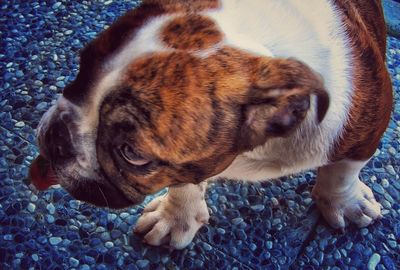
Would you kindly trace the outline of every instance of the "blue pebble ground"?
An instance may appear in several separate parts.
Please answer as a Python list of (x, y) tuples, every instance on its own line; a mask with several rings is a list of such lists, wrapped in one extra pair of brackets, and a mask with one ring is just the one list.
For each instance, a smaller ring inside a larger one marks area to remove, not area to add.
[[(395, 103), (391, 122), (376, 154), (362, 173), (362, 178), (374, 191), (376, 198), (383, 206), (383, 218), (367, 228), (359, 229), (350, 225), (343, 235), (333, 230), (325, 223), (309, 196), (316, 175), (312, 171), (266, 183), (248, 184), (223, 181), (211, 185), (206, 196), (211, 214), (210, 224), (202, 228), (188, 248), (180, 251), (171, 251), (167, 248), (146, 246), (131, 230), (143, 209), (143, 205), (120, 212), (96, 208), (75, 200), (61, 189), (52, 189), (37, 194), (25, 184), (29, 164), (37, 154), (34, 135), (40, 117), (51, 105), (61, 92), (62, 88), (74, 79), (78, 68), (78, 51), (99, 32), (127, 10), (136, 6), (138, 2), (125, 0), (115, 1), (23, 1), (1, 1), (0, 6), (1, 43), (0, 60), (0, 174), (0, 269), (224, 269), (368, 269), (389, 270), (400, 269), (400, 39), (388, 36), (387, 64), (392, 76), (395, 94)], [(386, 10), (386, 14), (400, 14), (399, 10)], [(396, 22), (387, 17), (388, 23), (396, 26)], [(385, 1), (385, 5), (390, 9), (390, 1)]]

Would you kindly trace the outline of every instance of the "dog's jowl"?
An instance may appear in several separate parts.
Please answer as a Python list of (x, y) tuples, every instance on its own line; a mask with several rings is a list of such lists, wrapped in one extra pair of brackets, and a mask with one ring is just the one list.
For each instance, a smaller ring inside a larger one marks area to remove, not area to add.
[(336, 228), (344, 228), (346, 219), (360, 226), (367, 226), (380, 216), (380, 207), (370, 189), (359, 180), (359, 172), (372, 156), (389, 121), (392, 102), (391, 82), (385, 66), (385, 26), (379, 1), (311, 0), (305, 1), (250, 1), (212, 0), (208, 1), (150, 0), (124, 15), (82, 50), (79, 74), (75, 81), (64, 89), (63, 95), (43, 117), (38, 128), (40, 155), (31, 168), (32, 179), (42, 189), (57, 182), (76, 198), (102, 207), (123, 208), (141, 203), (146, 195), (169, 187), (168, 195), (156, 199), (147, 206), (135, 229), (151, 245), (168, 244), (176, 248), (183, 248), (189, 244), (200, 227), (208, 221), (209, 215), (204, 198), (207, 181), (222, 178), (252, 181), (263, 181), (314, 168), (318, 169), (317, 181), (312, 193), (316, 203), (329, 224)]

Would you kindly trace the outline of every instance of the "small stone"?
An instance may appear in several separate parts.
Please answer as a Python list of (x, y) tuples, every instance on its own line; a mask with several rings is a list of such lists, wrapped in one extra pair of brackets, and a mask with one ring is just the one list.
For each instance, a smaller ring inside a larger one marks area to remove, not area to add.
[(57, 81), (55, 84), (56, 86), (60, 88), (64, 88), (65, 86), (65, 85), (64, 81)]
[(129, 213), (123, 212), (120, 214), (120, 217), (123, 219), (125, 219), (129, 217)]
[(231, 220), (232, 224), (237, 225), (243, 222), (244, 221), (243, 218), (235, 218)]
[(77, 258), (71, 257), (69, 259), (69, 263), (71, 267), (77, 267), (79, 264), (79, 260), (75, 259)]
[(207, 243), (203, 243), (203, 246), (204, 250), (209, 251), (213, 250), (212, 249), (212, 247)]
[(46, 208), (49, 212), (49, 213), (53, 215), (54, 214), (56, 209), (55, 209), (54, 205), (50, 203), (50, 204), (47, 205)]
[(34, 83), (34, 85), (39, 87), (42, 86), (43, 86), (43, 82), (39, 80), (35, 80)]
[(312, 202), (312, 198), (307, 198), (303, 200), (304, 204), (306, 205), (310, 205)]
[(98, 227), (96, 227), (95, 232), (97, 233), (101, 233), (106, 231), (104, 227), (100, 226)]
[(74, 209), (78, 209), (80, 204), (80, 202), (76, 200), (73, 200), (69, 201), (69, 206)]
[(376, 183), (375, 182), (372, 186), (373, 190), (378, 193), (380, 194), (384, 194), (385, 191), (384, 190), (381, 185), (380, 185)]
[(217, 228), (217, 233), (223, 235), (227, 232), (222, 228)]
[(52, 9), (57, 9), (63, 4), (61, 2), (57, 2), (53, 4)]
[(382, 179), (381, 184), (383, 188), (385, 188), (389, 187), (389, 181), (386, 179)]
[(60, 237), (50, 237), (49, 241), (51, 245), (58, 245), (61, 241), (62, 243), (62, 238)]
[(64, 32), (65, 35), (69, 35), (73, 33), (73, 31), (72, 30), (68, 30)]
[(113, 213), (110, 213), (107, 215), (107, 219), (110, 221), (114, 221), (117, 217), (117, 215)]
[(106, 231), (107, 232), (103, 232), (100, 237), (102, 237), (100, 238), (104, 241), (110, 241), (111, 239), (110, 233)]
[(395, 249), (397, 246), (397, 242), (394, 240), (388, 240), (388, 243), (391, 248)]
[(390, 174), (395, 176), (396, 175), (396, 171), (395, 171), (393, 166), (391, 165), (387, 165), (386, 168), (387, 172)]
[(392, 155), (396, 155), (396, 149), (395, 148), (391, 146), (390, 148), (389, 146), (388, 152)]
[(105, 247), (107, 248), (111, 248), (115, 246), (114, 245), (113, 242), (108, 241), (105, 243)]
[(260, 204), (258, 205), (251, 206), (251, 209), (256, 212), (260, 212), (264, 210), (265, 208), (265, 206)]
[(274, 197), (272, 197), (271, 200), (272, 205), (276, 207), (277, 206), (279, 206), (279, 201)]
[(37, 254), (32, 254), (31, 257), (33, 260), (33, 261), (37, 262), (39, 259), (39, 258)]
[(24, 76), (24, 72), (21, 71), (21, 70), (17, 70), (19, 71), (16, 71), (15, 76), (16, 74), (16, 77), (20, 78)]
[(149, 261), (145, 259), (143, 260), (138, 260), (136, 263), (136, 265), (140, 268), (145, 268), (149, 265)]
[(34, 213), (36, 209), (36, 207), (33, 203), (29, 203), (27, 207), (27, 208), (30, 213)]
[(46, 221), (51, 224), (54, 223), (55, 219), (54, 216), (50, 215), (46, 215)]
[(267, 249), (272, 249), (273, 245), (273, 242), (271, 241), (267, 241), (266, 244)]
[(121, 231), (117, 230), (113, 230), (112, 232), (111, 230), (111, 236), (113, 239), (117, 239), (118, 238), (122, 235)]
[(90, 266), (86, 264), (83, 264), (80, 268), (80, 270), (90, 270)]
[(17, 127), (21, 128), (25, 126), (25, 123), (22, 121), (18, 121), (20, 122), (15, 123), (15, 127)]
[(368, 269), (369, 270), (375, 270), (376, 267), (380, 261), (381, 257), (378, 253), (374, 253), (370, 258), (367, 265)]
[(342, 259), (340, 258), (342, 257), (340, 252), (337, 250), (335, 250), (334, 255), (333, 255), (336, 260)]
[(368, 234), (368, 232), (369, 232), (367, 228), (362, 228), (361, 230), (361, 234), (364, 236)]
[(47, 102), (40, 102), (36, 107), (36, 109), (41, 111), (42, 110), (46, 109), (48, 104)]

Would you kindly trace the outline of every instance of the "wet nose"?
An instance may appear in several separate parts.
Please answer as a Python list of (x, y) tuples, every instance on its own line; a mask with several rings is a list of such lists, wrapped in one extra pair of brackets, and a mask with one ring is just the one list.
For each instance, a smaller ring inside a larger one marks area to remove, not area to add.
[(71, 139), (71, 135), (65, 121), (61, 119), (56, 119), (51, 125), (47, 131), (46, 136), (47, 146), (49, 154), (52, 159), (68, 159), (74, 157), (74, 150)]

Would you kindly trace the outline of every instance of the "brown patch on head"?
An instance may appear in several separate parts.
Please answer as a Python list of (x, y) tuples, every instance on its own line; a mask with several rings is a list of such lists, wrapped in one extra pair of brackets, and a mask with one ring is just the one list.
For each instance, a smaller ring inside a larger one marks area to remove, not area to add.
[(64, 89), (63, 94), (67, 99), (77, 104), (86, 104), (90, 95), (91, 86), (100, 75), (101, 77), (101, 68), (105, 60), (118, 50), (150, 19), (166, 13), (166, 10), (161, 6), (154, 3), (146, 3), (133, 10), (128, 12), (111, 25), (108, 29), (102, 32), (97, 38), (92, 41), (81, 51), (80, 68), (78, 75), (74, 82), (69, 85)]
[(156, 4), (162, 6), (166, 11), (171, 13), (174, 12), (180, 12), (187, 13), (198, 12), (209, 9), (214, 9), (219, 7), (220, 5), (220, 1), (218, 0), (189, 0), (191, 1), (185, 0), (144, 0), (143, 3), (147, 3)]
[(116, 21), (106, 30), (99, 34), (97, 38), (90, 42), (81, 52), (80, 69), (75, 81), (66, 87), (62, 93), (65, 97), (76, 104), (85, 104), (90, 96), (91, 86), (101, 75), (101, 67), (108, 58), (116, 52), (144, 26), (151, 19), (168, 13), (185, 12), (199, 12), (208, 9), (219, 8), (219, 1), (215, 0), (196, 0), (192, 1), (180, 0), (149, 0), (143, 1), (140, 6), (126, 13)]
[(218, 28), (213, 20), (204, 16), (195, 14), (191, 14), (172, 19), (167, 24), (161, 31), (161, 40), (168, 46), (180, 50), (199, 50), (206, 49), (216, 44), (222, 40), (222, 35)]

